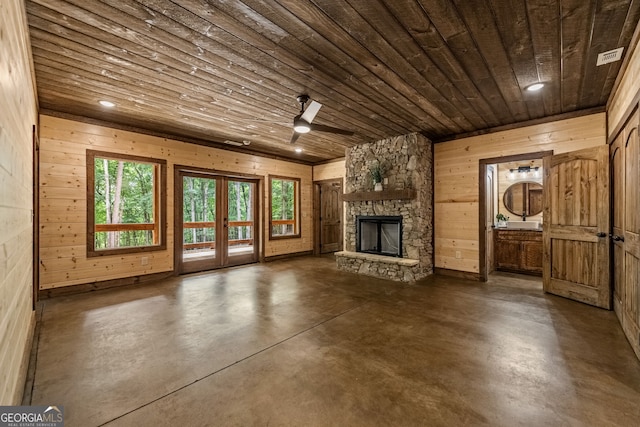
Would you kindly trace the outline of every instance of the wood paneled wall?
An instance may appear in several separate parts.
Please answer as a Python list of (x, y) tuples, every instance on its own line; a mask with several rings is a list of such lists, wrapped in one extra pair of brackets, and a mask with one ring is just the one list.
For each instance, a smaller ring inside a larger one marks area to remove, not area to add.
[(32, 131), (37, 119), (37, 109), (31, 65), (31, 57), (23, 0), (3, 0), (0, 6), (0, 217), (0, 405), (15, 405), (21, 402), (35, 320), (32, 297), (33, 293), (32, 266), (33, 262), (32, 245), (33, 152)]
[[(489, 158), (549, 150), (559, 153), (605, 144), (606, 140), (605, 113), (591, 115), (472, 137), (436, 144), (435, 149), (435, 247), (436, 267), (474, 273), (479, 273), (479, 173), (479, 160)], [(456, 250), (461, 252), (461, 258), (455, 259)]]
[[(41, 270), (40, 290), (170, 271), (174, 269), (173, 262), (173, 169), (176, 164), (261, 176), (266, 179), (269, 174), (301, 178), (301, 238), (272, 241), (266, 240), (264, 256), (268, 257), (313, 250), (312, 219), (312, 167), (304, 165), (212, 148), (48, 116), (41, 116), (40, 198), (41, 204)], [(85, 158), (87, 149), (166, 159), (168, 169), (168, 190), (167, 195), (168, 209), (167, 250), (148, 253), (87, 258), (85, 246), (86, 238), (86, 181)], [(263, 188), (262, 206), (265, 231), (268, 223), (268, 192)], [(143, 266), (140, 259), (148, 256), (148, 264)]]
[(631, 51), (631, 56), (626, 67), (615, 92), (611, 94), (610, 98), (607, 105), (608, 137), (616, 136), (612, 134), (622, 123), (626, 119), (625, 114), (629, 113), (628, 109), (634, 103), (634, 99), (640, 91), (640, 46), (637, 45), (639, 39), (636, 39), (636, 46), (629, 46), (629, 50), (624, 54), (628, 56)]
[(313, 180), (318, 181), (332, 179), (341, 178), (345, 179), (346, 174), (346, 170), (345, 159), (332, 162), (314, 166), (313, 169)]

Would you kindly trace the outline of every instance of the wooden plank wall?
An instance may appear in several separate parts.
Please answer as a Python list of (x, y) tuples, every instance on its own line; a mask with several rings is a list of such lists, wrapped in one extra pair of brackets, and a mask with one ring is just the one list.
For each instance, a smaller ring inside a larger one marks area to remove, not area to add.
[[(633, 104), (638, 102), (634, 99), (640, 90), (640, 47), (636, 43), (635, 48), (630, 46), (629, 50), (625, 52), (625, 56), (633, 50), (625, 70), (614, 93), (612, 93), (607, 104), (608, 136), (613, 137), (612, 133), (615, 132), (617, 127), (622, 125), (629, 108)], [(638, 38), (635, 42), (638, 43)]]
[(23, 0), (3, 0), (0, 4), (0, 83), (0, 344), (0, 405), (15, 405), (21, 402), (35, 320), (33, 308), (32, 253), (32, 226), (33, 168), (32, 129), (37, 119), (37, 108), (31, 66), (31, 58)]
[[(472, 137), (435, 144), (435, 267), (479, 274), (479, 185), (478, 180), (480, 159), (550, 150), (560, 153), (606, 144), (606, 132), (605, 113), (591, 115)], [(455, 251), (461, 251), (461, 259), (455, 258)]]
[(318, 181), (331, 179), (342, 178), (345, 180), (346, 172), (345, 159), (336, 161), (317, 165), (313, 167), (313, 180)]
[[(255, 175), (264, 177), (266, 183), (268, 174), (300, 178), (302, 195), (301, 206), (302, 217), (301, 238), (270, 241), (266, 239), (264, 256), (268, 257), (313, 250), (312, 211), (312, 167), (299, 164), (197, 145), (48, 116), (41, 116), (40, 198), (41, 204), (41, 267), (40, 289), (50, 289), (79, 284), (164, 272), (173, 270), (173, 172), (175, 164)], [(86, 179), (85, 158), (87, 149), (159, 158), (167, 160), (168, 176), (168, 190), (167, 195), (168, 209), (167, 250), (149, 253), (99, 257), (87, 259), (85, 246), (86, 238)], [(263, 189), (262, 207), (265, 231), (268, 223), (268, 193)], [(141, 256), (148, 257), (148, 265), (141, 265)]]

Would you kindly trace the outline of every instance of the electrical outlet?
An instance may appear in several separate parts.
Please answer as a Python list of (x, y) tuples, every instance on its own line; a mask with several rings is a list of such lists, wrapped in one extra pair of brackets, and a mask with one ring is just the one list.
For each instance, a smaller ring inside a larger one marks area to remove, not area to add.
[(148, 261), (149, 261), (148, 257), (141, 257), (141, 265), (143, 266), (148, 265)]
[(455, 257), (456, 259), (460, 259), (462, 258), (461, 251), (455, 251)]

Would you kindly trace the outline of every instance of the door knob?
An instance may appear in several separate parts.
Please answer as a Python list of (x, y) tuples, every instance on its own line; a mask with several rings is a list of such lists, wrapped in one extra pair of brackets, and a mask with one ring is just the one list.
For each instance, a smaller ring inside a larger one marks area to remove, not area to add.
[(595, 234), (597, 235), (596, 236), (600, 238), (605, 237), (608, 235), (604, 232), (599, 232)]
[(624, 236), (612, 235), (612, 240), (617, 241), (625, 242), (624, 241)]

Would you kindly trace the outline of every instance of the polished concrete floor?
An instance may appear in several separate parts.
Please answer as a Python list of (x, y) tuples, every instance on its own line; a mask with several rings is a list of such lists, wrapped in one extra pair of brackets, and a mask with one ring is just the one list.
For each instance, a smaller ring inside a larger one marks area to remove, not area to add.
[(361, 425), (406, 426), (638, 426), (640, 422), (640, 364), (626, 340), (613, 313), (543, 293), (539, 280), (504, 274), (493, 277), (487, 284), (435, 276), (411, 286), (336, 271), (332, 257), (307, 257), (173, 278), (156, 284), (103, 291), (48, 300), (42, 302), (36, 365), (30, 404), (65, 406), (66, 426), (357, 426)]

